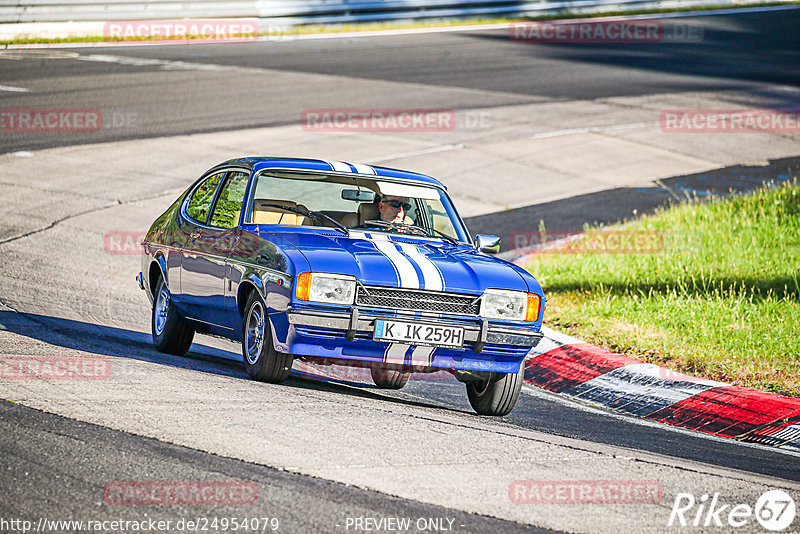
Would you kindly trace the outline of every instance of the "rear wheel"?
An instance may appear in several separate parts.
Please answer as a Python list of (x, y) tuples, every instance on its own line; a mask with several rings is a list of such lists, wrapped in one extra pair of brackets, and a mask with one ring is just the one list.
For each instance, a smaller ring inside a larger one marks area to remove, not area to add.
[(398, 390), (404, 387), (411, 376), (411, 372), (404, 372), (399, 369), (379, 364), (373, 364), (371, 367), (371, 375), (375, 385), (382, 389), (387, 389)]
[(271, 383), (281, 383), (287, 378), (292, 368), (293, 356), (275, 351), (265, 305), (259, 294), (255, 290), (250, 296), (246, 304), (242, 327), (242, 344), (245, 367), (250, 377), (256, 380)]
[(480, 415), (503, 416), (511, 412), (518, 400), (524, 376), (524, 366), (521, 365), (518, 373), (490, 373), (487, 380), (467, 382), (466, 387), (469, 401), (475, 411)]
[(151, 327), (154, 345), (159, 352), (182, 356), (190, 349), (194, 332), (185, 322), (172, 303), (172, 298), (163, 278), (159, 278), (156, 288), (152, 310)]

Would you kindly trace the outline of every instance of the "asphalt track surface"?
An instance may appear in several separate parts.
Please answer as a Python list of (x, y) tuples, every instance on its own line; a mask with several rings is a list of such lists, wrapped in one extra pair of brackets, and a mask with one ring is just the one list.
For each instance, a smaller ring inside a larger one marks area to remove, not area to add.
[(257, 485), (260, 502), (269, 505), (218, 505), (199, 514), (191, 505), (176, 506), (117, 507), (112, 519), (132, 521), (173, 521), (170, 531), (177, 531), (176, 516), (198, 521), (197, 517), (251, 518), (270, 519), (268, 531), (273, 531), (272, 519), (278, 519), (275, 530), (286, 532), (323, 532), (346, 526), (348, 517), (389, 517), (448, 518), (460, 532), (552, 532), (515, 523), (392, 497), (316, 478), (299, 476), (263, 466), (203, 453), (190, 449), (48, 414), (2, 401), (0, 405), (0, 447), (6, 468), (0, 476), (5, 489), (0, 508), (0, 517), (48, 518), (53, 521), (66, 518), (89, 519), (103, 507), (98, 501), (108, 481), (124, 481), (157, 471), (162, 480), (200, 480), (207, 481), (246, 480)]
[[(2, 133), (0, 152), (135, 138), (297, 123), (302, 109), (318, 107), (423, 107), (484, 108), (545, 98), (586, 99), (688, 90), (726, 91), (761, 80), (800, 87), (799, 10), (684, 19), (705, 29), (703, 43), (637, 46), (591, 45), (539, 45), (509, 42), (507, 32), (500, 31), (213, 46), (203, 45), (75, 50), (55, 60), (53, 52), (20, 52), (25, 59), (2, 61), (2, 85), (38, 88), (33, 93), (0, 92), (2, 108), (67, 107), (102, 108), (104, 112), (136, 113), (136, 127), (106, 128), (92, 135)], [(64, 518), (108, 514), (99, 496), (108, 480), (249, 480), (258, 483), (266, 510), (280, 516), (285, 532), (342, 531), (341, 520), (355, 516), (450, 517), (465, 532), (537, 531), (531, 526), (487, 517), (259, 465), (2, 402), (0, 406), (0, 486), (8, 489), (0, 501), (0, 516)], [(413, 380), (402, 392), (382, 392), (364, 381), (340, 384), (292, 376), (285, 391), (316, 396), (317, 402), (350, 403), (367, 401), (384, 410), (410, 410), (419, 418), (446, 417), (466, 426), (482, 424), (500, 433), (527, 431), (594, 444), (617, 455), (653, 458), (689, 472), (740, 472), (742, 479), (800, 481), (797, 455), (626, 418), (527, 387), (511, 415), (499, 421), (471, 416), (463, 385), (453, 380)], [(195, 345), (187, 358), (166, 357), (152, 350), (148, 334), (27, 310), (24, 315), (0, 308), (0, 323), (5, 333), (59, 350), (80, 350), (93, 355), (127, 359), (171, 372), (190, 371), (214, 379), (222, 377), (251, 386), (232, 351)], [(114, 516), (135, 519), (144, 512), (163, 519), (198, 515), (191, 508), (113, 508)], [(298, 77), (285, 74), (337, 74), (346, 78), (323, 87), (298, 85)], [(127, 301), (97, 303), (89, 298), (76, 308), (99, 314), (106, 308), (130, 306)], [(402, 82), (397, 92), (375, 92), (368, 80)], [(482, 90), (442, 93), (430, 99), (425, 86)], [(201, 515), (240, 515), (243, 510), (220, 507)], [(155, 60), (139, 63), (134, 74), (121, 58)], [(177, 70), (182, 73), (165, 80), (162, 70)], [(139, 301), (137, 314), (146, 317), (146, 305)], [(124, 273), (117, 282), (130, 283), (132, 273)], [(75, 59), (79, 56), (106, 55), (106, 59)], [(58, 78), (58, 85), (48, 85), (48, 78)], [(59, 281), (43, 281), (56, 289)]]
[[(261, 42), (219, 45), (115, 47), (59, 50), (9, 50), (0, 53), (5, 58), (24, 57), (26, 61), (0, 60), (0, 84), (34, 90), (30, 93), (0, 92), (2, 108), (78, 108), (102, 110), (105, 121), (103, 130), (82, 135), (2, 132), (0, 153), (80, 143), (258, 127), (297, 124), (303, 110), (313, 108), (427, 108), (466, 109), (535, 102), (542, 99), (579, 100), (638, 95), (655, 95), (675, 91), (727, 91), (751, 86), (755, 81), (800, 87), (800, 9), (672, 19), (702, 32), (702, 41), (687, 43), (571, 43), (545, 44), (510, 40), (508, 30), (421, 34), (423, 35)], [(340, 78), (321, 82), (313, 74), (333, 75)], [(796, 97), (787, 97), (785, 107), (797, 107)], [(389, 88), (367, 82), (393, 82)], [(125, 122), (130, 113), (136, 118)]]

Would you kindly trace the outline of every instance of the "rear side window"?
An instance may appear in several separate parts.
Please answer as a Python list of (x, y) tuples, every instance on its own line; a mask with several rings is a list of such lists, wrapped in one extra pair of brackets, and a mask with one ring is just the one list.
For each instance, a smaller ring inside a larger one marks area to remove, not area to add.
[(216, 190), (224, 175), (224, 171), (208, 178), (195, 189), (187, 207), (187, 214), (196, 221), (205, 224), (213, 201)]
[(249, 175), (243, 172), (231, 172), (229, 175), (218, 196), (209, 225), (224, 228), (233, 228), (238, 224), (242, 207), (242, 205), (248, 182)]

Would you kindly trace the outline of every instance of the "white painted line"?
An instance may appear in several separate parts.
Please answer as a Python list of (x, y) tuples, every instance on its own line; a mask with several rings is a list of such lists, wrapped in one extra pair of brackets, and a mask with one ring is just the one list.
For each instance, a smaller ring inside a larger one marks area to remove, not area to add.
[(542, 333), (547, 337), (559, 344), (564, 345), (570, 345), (582, 343), (586, 343), (585, 342), (577, 338), (553, 330), (546, 326), (542, 326)]
[[(659, 122), (638, 122), (613, 125), (558, 130), (536, 133), (525, 138), (532, 139), (544, 139), (577, 134), (592, 133), (601, 133), (610, 131), (643, 128), (658, 126)], [(391, 161), (423, 155), (448, 151), (465, 149), (467, 145), (463, 143), (437, 146), (401, 153), (392, 154), (366, 160), (365, 161), (372, 164)]]
[(0, 91), (17, 92), (27, 92), (30, 91), (26, 88), (16, 87), (12, 86), (0, 85)]
[(558, 349), (564, 345), (561, 343), (554, 341), (550, 335), (545, 335), (539, 342), (536, 347), (531, 349), (526, 357), (528, 359), (544, 354), (552, 350)]
[(630, 123), (614, 125), (589, 127), (550, 131), (531, 135), (530, 139), (542, 139), (570, 135), (588, 133), (600, 133), (608, 131), (631, 129), (659, 126), (659, 122), (638, 122), (636, 123)]
[(465, 144), (451, 144), (449, 145), (443, 145), (412, 151), (402, 153), (398, 153), (371, 159), (363, 160), (367, 163), (377, 163), (391, 161), (404, 158), (453, 150), (457, 150), (465, 148)]

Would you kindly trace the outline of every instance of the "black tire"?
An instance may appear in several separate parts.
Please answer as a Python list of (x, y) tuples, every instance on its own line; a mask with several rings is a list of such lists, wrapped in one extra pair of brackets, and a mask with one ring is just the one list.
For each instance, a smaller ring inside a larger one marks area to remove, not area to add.
[(181, 356), (185, 355), (191, 346), (194, 334), (194, 330), (188, 327), (176, 308), (171, 305), (171, 295), (162, 277), (159, 277), (154, 295), (151, 318), (151, 330), (155, 347), (159, 352)]
[(511, 412), (518, 400), (524, 376), (524, 366), (521, 366), (518, 373), (492, 373), (487, 381), (468, 382), (466, 386), (468, 397), (471, 405), (478, 414), (492, 416), (504, 416)]
[(272, 340), (272, 335), (265, 305), (257, 291), (253, 291), (248, 299), (242, 323), (242, 348), (245, 367), (249, 376), (255, 380), (270, 383), (280, 383), (286, 380), (292, 368), (293, 356), (275, 351)]
[(382, 389), (398, 390), (403, 388), (407, 383), (411, 375), (411, 372), (404, 372), (399, 369), (380, 364), (373, 364), (371, 367), (371, 374), (374, 384)]

